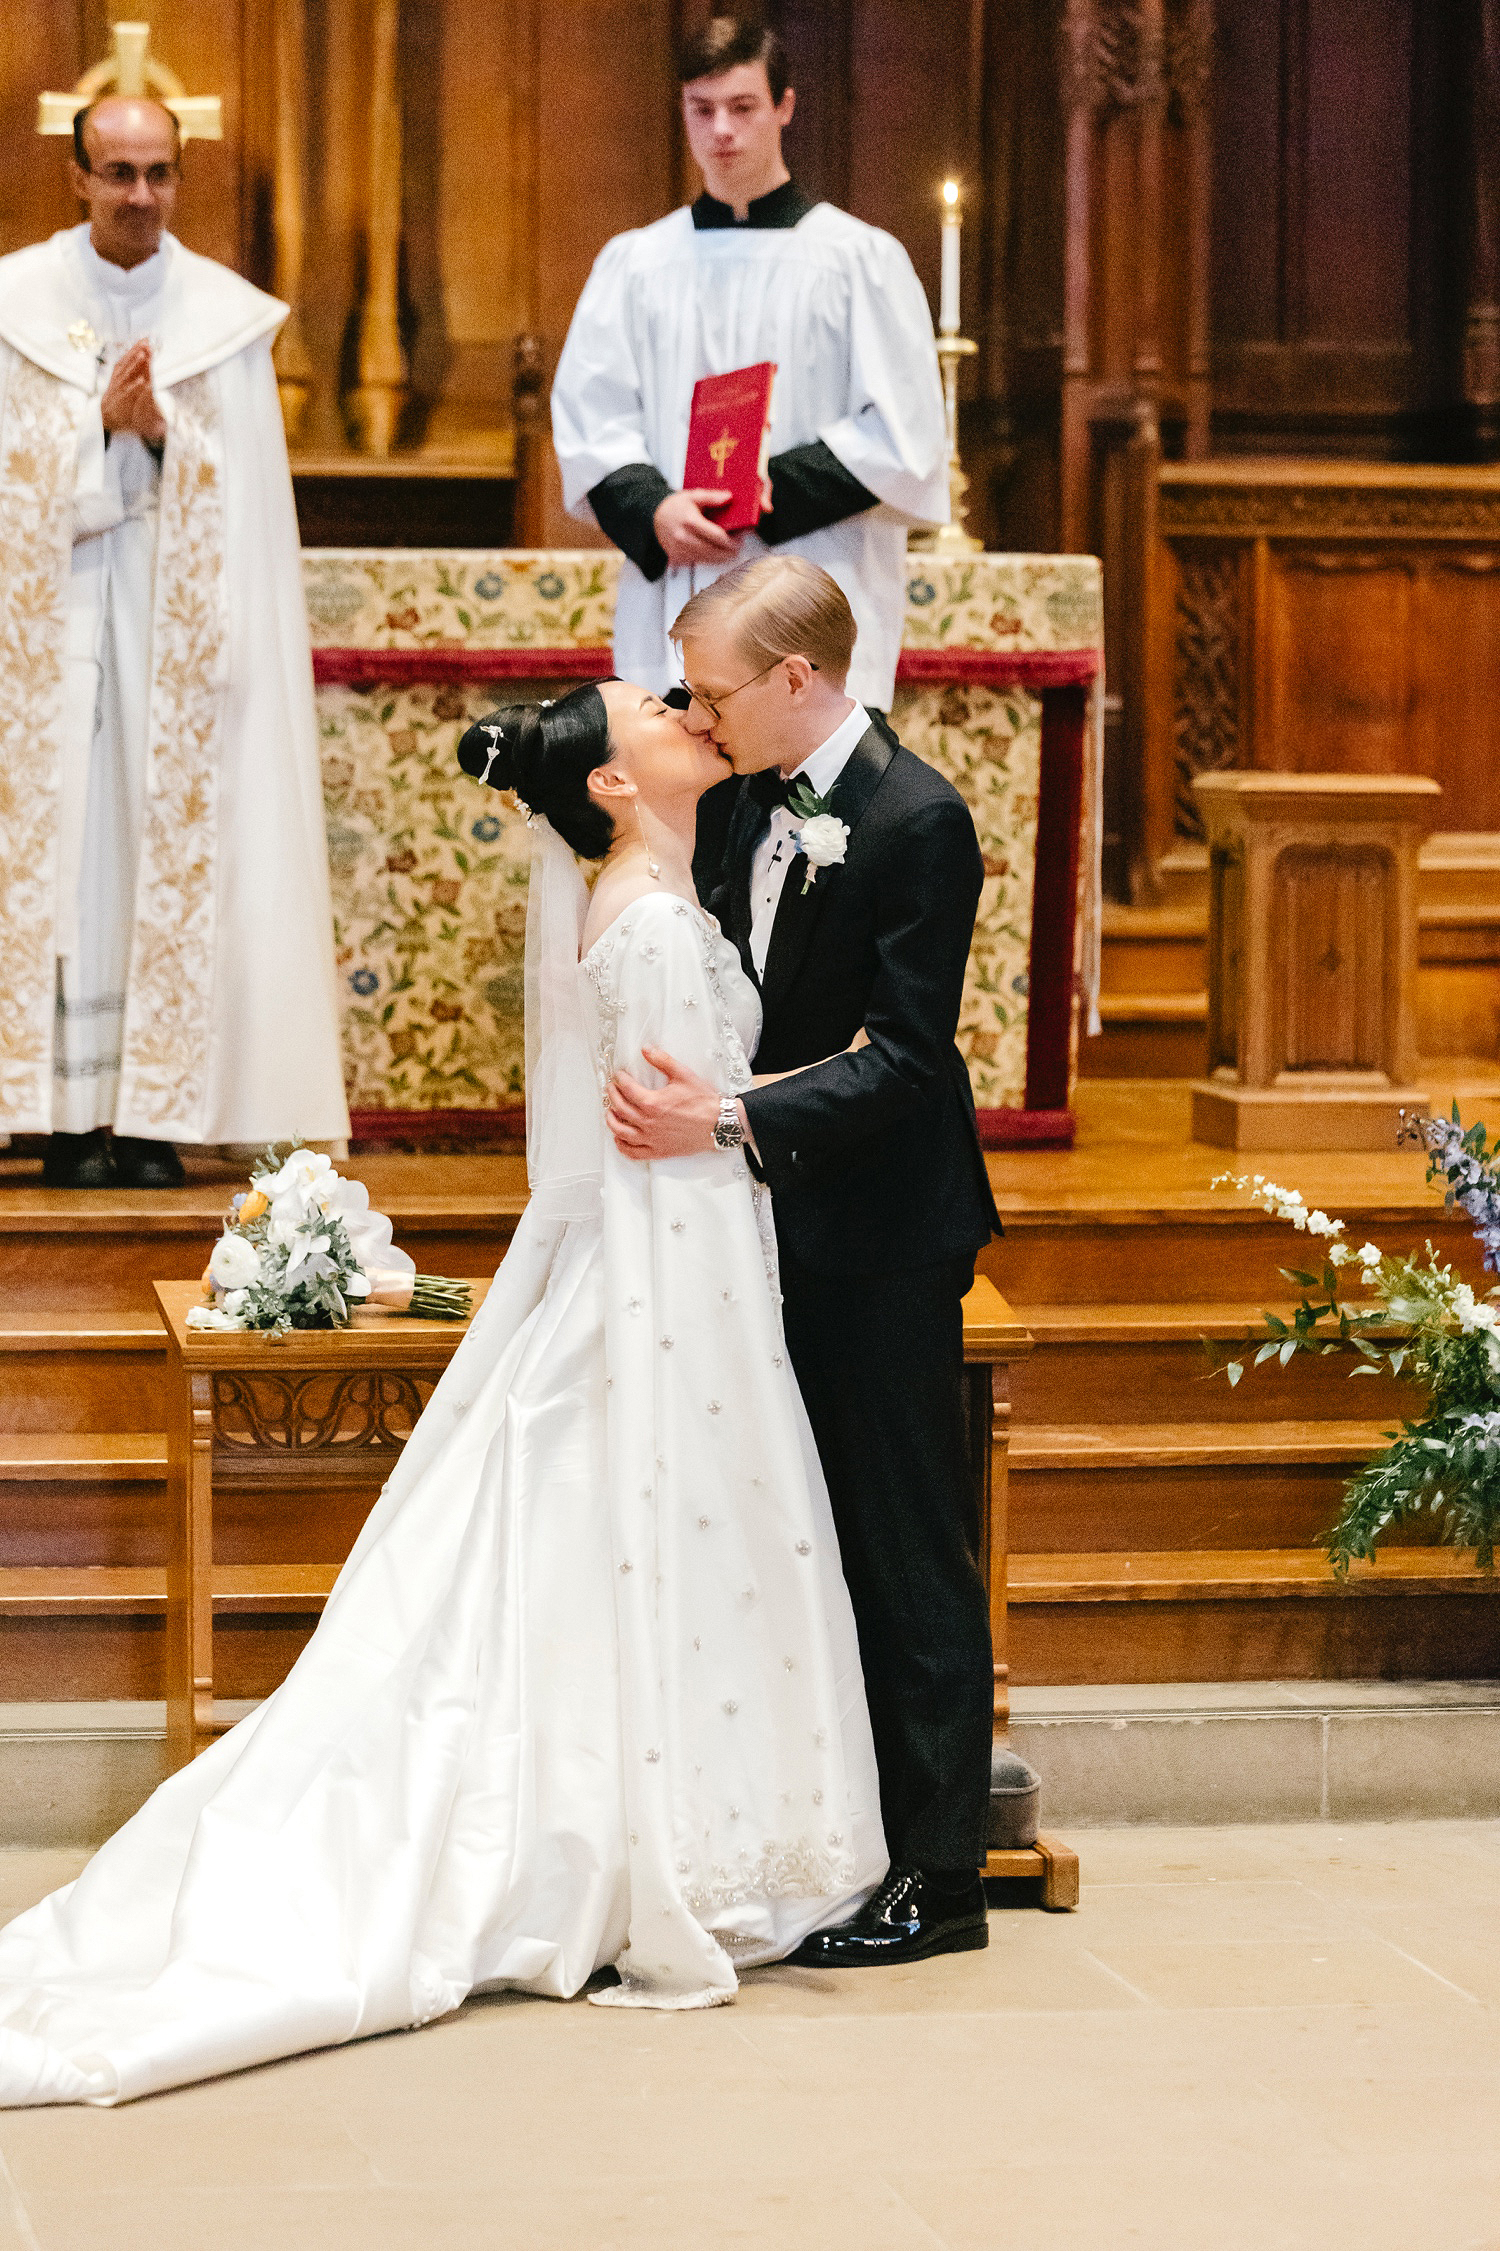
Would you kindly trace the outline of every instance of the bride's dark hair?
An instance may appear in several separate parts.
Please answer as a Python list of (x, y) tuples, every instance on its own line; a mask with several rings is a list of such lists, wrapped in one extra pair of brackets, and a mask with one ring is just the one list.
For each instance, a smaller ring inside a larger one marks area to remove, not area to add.
[(574, 851), (590, 860), (604, 857), (614, 840), (614, 821), (588, 793), (588, 776), (610, 758), (607, 710), (597, 684), (578, 686), (554, 702), (505, 705), (467, 729), (458, 744), (458, 762), (463, 771), (497, 789), (513, 791), (532, 811), (544, 815)]

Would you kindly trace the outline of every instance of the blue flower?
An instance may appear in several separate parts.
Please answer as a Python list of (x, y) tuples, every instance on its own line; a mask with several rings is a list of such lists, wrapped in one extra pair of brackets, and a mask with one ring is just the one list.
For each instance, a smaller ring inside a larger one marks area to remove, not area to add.
[(1024, 971), (1011, 979), (1011, 990), (1019, 995), (1026, 996), (1029, 992), (1029, 976)]
[(550, 571), (544, 573), (533, 582), (535, 591), (545, 600), (555, 600), (561, 598), (566, 590), (566, 582), (557, 572)]
[(505, 592), (505, 583), (503, 577), (493, 572), (488, 572), (475, 581), (474, 592), (482, 600), (490, 601), (498, 599)]
[(485, 815), (474, 821), (471, 827), (471, 834), (475, 840), (486, 844), (495, 841), (501, 833), (501, 822), (492, 815)]
[(362, 997), (369, 997), (378, 989), (379, 979), (377, 973), (365, 966), (351, 973), (350, 982), (353, 990)]
[(916, 606), (926, 606), (937, 600), (937, 591), (933, 585), (925, 579), (917, 578), (909, 582), (907, 592), (909, 602)]

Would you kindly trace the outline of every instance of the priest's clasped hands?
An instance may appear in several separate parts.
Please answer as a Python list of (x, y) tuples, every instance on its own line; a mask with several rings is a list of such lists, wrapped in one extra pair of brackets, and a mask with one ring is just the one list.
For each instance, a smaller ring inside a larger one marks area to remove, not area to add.
[(149, 446), (161, 447), (167, 435), (167, 424), (152, 387), (151, 346), (142, 338), (129, 346), (114, 365), (100, 405), (104, 430), (109, 434), (134, 433)]
[[(726, 489), (693, 488), (670, 493), (655, 509), (651, 523), (670, 567), (685, 568), (698, 564), (724, 566), (740, 554), (741, 538), (713, 521), (704, 511), (726, 503), (734, 496)], [(771, 508), (770, 478), (762, 479), (761, 510)]]

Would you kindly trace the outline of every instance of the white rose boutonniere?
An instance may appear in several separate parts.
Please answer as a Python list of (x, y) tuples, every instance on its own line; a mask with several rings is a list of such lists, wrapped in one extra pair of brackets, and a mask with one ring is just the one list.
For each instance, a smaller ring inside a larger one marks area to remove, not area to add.
[(849, 826), (830, 810), (828, 800), (821, 797), (805, 782), (799, 784), (789, 800), (789, 808), (801, 824), (797, 834), (797, 843), (807, 862), (807, 873), (801, 890), (806, 893), (821, 868), (841, 865), (845, 860), (850, 831)]

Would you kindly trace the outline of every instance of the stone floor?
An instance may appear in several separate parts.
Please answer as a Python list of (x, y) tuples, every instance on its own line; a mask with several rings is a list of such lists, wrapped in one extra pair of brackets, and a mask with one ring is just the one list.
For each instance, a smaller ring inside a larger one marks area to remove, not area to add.
[[(993, 1914), (991, 1950), (883, 1975), (762, 1972), (731, 2011), (657, 2017), (497, 1997), (427, 2030), (299, 2059), (122, 2109), (0, 2114), (0, 2251), (651, 2251), (1039, 2251), (1500, 2251), (1500, 1822), (1432, 1822), (1396, 1826), (1099, 1830), (1082, 1835), (1084, 1896), (1077, 1914), (1056, 1918), (1010, 1902)], [(83, 1854), (0, 1852), (0, 1921), (76, 1870)]]

